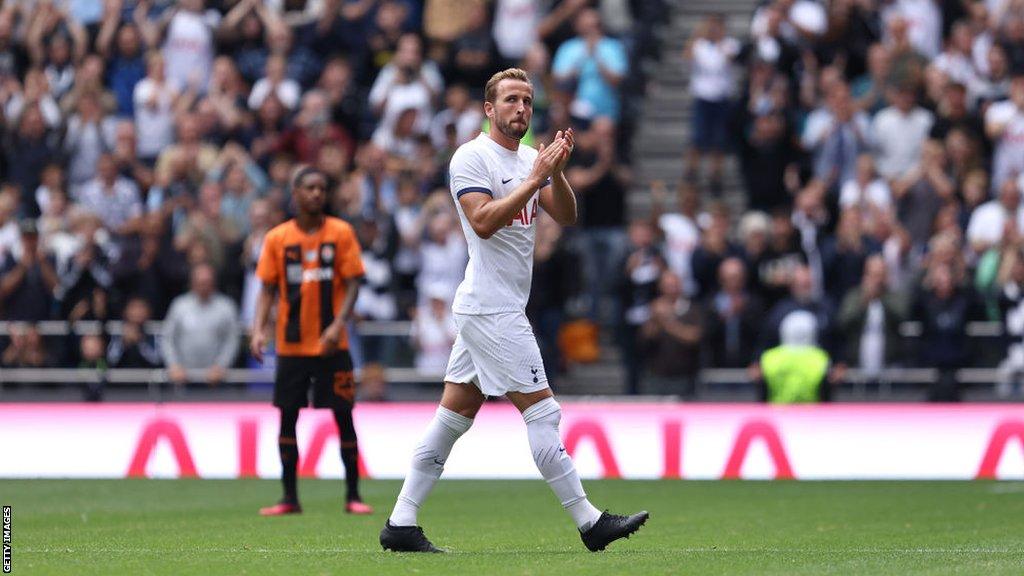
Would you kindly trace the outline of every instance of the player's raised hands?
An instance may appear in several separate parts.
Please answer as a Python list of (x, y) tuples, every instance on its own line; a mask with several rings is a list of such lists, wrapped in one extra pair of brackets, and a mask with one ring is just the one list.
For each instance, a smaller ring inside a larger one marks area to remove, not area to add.
[(542, 143), (538, 150), (538, 155), (534, 162), (531, 176), (542, 182), (551, 177), (556, 171), (565, 153), (565, 140), (559, 137), (554, 140), (550, 145), (546, 146)]
[(554, 173), (557, 174), (563, 171), (571, 155), (575, 144), (573, 128), (567, 128), (564, 132), (559, 130), (554, 139), (557, 141), (561, 140), (563, 144), (563, 154), (561, 159), (557, 165)]

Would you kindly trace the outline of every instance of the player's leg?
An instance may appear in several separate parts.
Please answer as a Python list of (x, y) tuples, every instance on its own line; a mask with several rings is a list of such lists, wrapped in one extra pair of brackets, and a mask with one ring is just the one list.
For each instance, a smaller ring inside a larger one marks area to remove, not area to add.
[(297, 467), (299, 454), (296, 437), (296, 427), (300, 408), (307, 405), (307, 397), (310, 381), (306, 363), (297, 357), (278, 357), (275, 379), (273, 404), (280, 410), (280, 423), (278, 443), (282, 469), (283, 498), (278, 504), (260, 509), (261, 515), (272, 516), (301, 512), (297, 494)]
[(588, 501), (573, 462), (562, 443), (560, 431), (561, 409), (548, 384), (535, 337), (524, 314), (516, 314), (504, 321), (502, 327), (508, 342), (500, 348), (505, 351), (501, 357), (503, 378), (509, 386), (506, 396), (521, 413), (526, 424), (529, 443), (538, 469), (576, 525), (586, 546), (592, 551), (601, 550), (611, 542), (635, 532), (647, 519), (647, 512), (642, 512), (629, 517), (602, 513)]
[(260, 509), (261, 515), (270, 516), (301, 512), (297, 494), (297, 475), (298, 451), (296, 437), (296, 426), (300, 408), (280, 408), (280, 425), (278, 441), (279, 452), (282, 468), (283, 497), (278, 504)]
[(441, 402), (421, 441), (414, 450), (412, 464), (390, 518), (391, 525), (400, 526), (417, 525), (417, 512), (443, 471), (444, 465), (455, 443), (472, 426), (473, 420), (485, 398), (473, 384), (462, 384), (446, 382)]
[(414, 450), (412, 463), (392, 512), (380, 534), (380, 543), (384, 549), (402, 552), (441, 552), (426, 537), (418, 523), (418, 512), (442, 473), (446, 461), (455, 443), (471, 426), (474, 418), (485, 398), (474, 385), (446, 382), (441, 402), (421, 441)]
[(520, 411), (526, 424), (528, 437), (535, 464), (566, 510), (570, 514), (578, 528), (582, 531), (589, 529), (600, 517), (601, 512), (591, 504), (587, 497), (573, 462), (562, 443), (559, 427), (561, 416), (560, 406), (554, 398), (550, 387), (539, 391), (527, 393), (509, 392), (506, 396)]
[(360, 476), (358, 466), (358, 442), (353, 419), (353, 409), (355, 401), (355, 382), (352, 359), (349, 352), (343, 350), (332, 356), (316, 359), (318, 366), (314, 377), (313, 396), (314, 406), (318, 408), (331, 408), (339, 436), (341, 461), (345, 472), (346, 492), (345, 512), (359, 514), (372, 514), (372, 508), (361, 501), (358, 489)]
[(339, 435), (341, 459), (345, 473), (346, 489), (346, 512), (356, 514), (371, 514), (373, 509), (362, 501), (359, 491), (359, 484), (360, 476), (358, 464), (358, 441), (353, 419), (352, 406), (348, 405), (342, 408), (336, 408), (332, 411)]
[(510, 392), (506, 395), (521, 412), (527, 425), (528, 437), (535, 462), (542, 475), (573, 519), (587, 548), (592, 551), (604, 550), (608, 544), (622, 538), (627, 538), (645, 523), (649, 515), (646, 511), (627, 516), (601, 512), (591, 504), (587, 497), (574, 465), (561, 442), (559, 428), (561, 410), (550, 389), (526, 393)]

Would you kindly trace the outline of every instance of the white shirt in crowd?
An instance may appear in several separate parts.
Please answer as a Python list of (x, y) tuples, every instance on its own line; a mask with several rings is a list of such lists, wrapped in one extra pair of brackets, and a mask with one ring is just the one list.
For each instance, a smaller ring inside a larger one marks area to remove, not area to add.
[(951, 82), (955, 82), (963, 85), (967, 87), (975, 83), (978, 75), (971, 57), (961, 53), (950, 50), (942, 53), (931, 64), (940, 70), (948, 77)]
[[(135, 125), (137, 137), (137, 153), (140, 158), (155, 158), (164, 149), (174, 142), (175, 133), (173, 104), (178, 92), (175, 86), (170, 81), (159, 84), (146, 77), (135, 86), (133, 97), (135, 108)], [(155, 95), (155, 104), (151, 107), (147, 104)]]
[(694, 43), (691, 64), (691, 76), (690, 89), (694, 97), (704, 100), (717, 102), (730, 98), (733, 94), (735, 82), (732, 61), (739, 52), (740, 48), (739, 42), (733, 38), (725, 38), (716, 43), (702, 38)]
[(117, 120), (112, 117), (105, 117), (96, 122), (84, 123), (80, 116), (76, 114), (69, 119), (64, 141), (65, 151), (69, 154), (68, 171), (68, 179), (72, 185), (82, 184), (92, 178), (96, 172), (96, 165), (100, 157), (105, 151), (113, 149), (116, 143)]
[(298, 105), (301, 97), (301, 89), (299, 85), (296, 81), (287, 78), (276, 84), (267, 78), (262, 78), (254, 84), (248, 100), (248, 105), (251, 110), (258, 110), (269, 95), (273, 93), (284, 106), (290, 110), (294, 110)]
[(927, 138), (934, 121), (933, 114), (920, 107), (916, 107), (906, 114), (895, 107), (891, 106), (878, 112), (872, 122), (871, 130), (877, 170), (880, 175), (889, 179), (900, 177), (919, 163), (923, 144)]
[(883, 8), (882, 17), (885, 24), (895, 17), (902, 17), (908, 24), (908, 36), (910, 43), (917, 52), (929, 59), (934, 59), (942, 50), (942, 16), (940, 8), (935, 0), (897, 0), (887, 7)]
[(665, 236), (664, 255), (669, 268), (682, 280), (685, 294), (691, 295), (696, 293), (697, 287), (693, 278), (691, 265), (692, 255), (700, 241), (700, 232), (698, 226), (692, 219), (685, 215), (677, 213), (668, 213), (660, 216), (658, 224)]
[(391, 267), (388, 261), (378, 256), (370, 250), (364, 250), (361, 255), (364, 268), (364, 281), (360, 287), (354, 310), (359, 317), (374, 320), (394, 320), (397, 315), (397, 305), (393, 294), (388, 290), (381, 290), (390, 284), (392, 276)]
[[(54, 129), (59, 127), (63, 119), (61, 110), (55, 99), (49, 94), (44, 94), (37, 100), (37, 105), (47, 127)], [(23, 94), (18, 91), (10, 95), (4, 108), (4, 113), (7, 119), (11, 120), (19, 118), (25, 106), (26, 102)]]
[(862, 371), (869, 377), (876, 378), (880, 376), (884, 367), (885, 355), (885, 320), (883, 304), (878, 300), (874, 300), (868, 305), (864, 328), (861, 335), (859, 351), (859, 364)]
[(416, 279), (417, 290), (421, 301), (426, 299), (427, 287), (443, 287), (448, 301), (453, 300), (460, 285), (466, 276), (469, 254), (466, 243), (458, 232), (453, 232), (444, 244), (427, 241), (422, 242), (419, 249), (420, 261), (420, 269)]
[(163, 50), (167, 78), (173, 80), (177, 85), (184, 86), (194, 85), (201, 93), (205, 93), (211, 75), (214, 53), (213, 31), (219, 24), (220, 16), (214, 9), (201, 13), (179, 10), (172, 18), (168, 26)]
[(116, 230), (120, 228), (130, 220), (142, 215), (143, 208), (138, 189), (134, 182), (124, 177), (118, 176), (109, 190), (98, 177), (91, 180), (80, 187), (77, 193), (72, 189), (76, 201), (84, 208), (99, 217), (109, 230)]
[(1012, 100), (1004, 100), (990, 105), (985, 114), (985, 124), (1006, 124), (1006, 129), (996, 143), (993, 159), (992, 170), (992, 189), (998, 190), (1004, 181), (1015, 174), (1024, 173), (1024, 115)]
[(417, 371), (424, 374), (438, 375), (444, 374), (454, 342), (458, 333), (458, 328), (448, 305), (444, 307), (444, 313), (441, 317), (435, 316), (429, 303), (418, 307), (416, 316), (412, 324), (410, 337), (416, 341), (416, 352), (414, 364)]
[(456, 133), (456, 144), (461, 145), (476, 137), (480, 132), (485, 117), (476, 107), (459, 113), (451, 109), (446, 109), (438, 113), (433, 119), (430, 130), (431, 141), (435, 148), (445, 149), (447, 145), (446, 127), (450, 124), (454, 124)]
[(399, 82), (399, 72), (395, 63), (390, 63), (381, 70), (373, 84), (368, 99), (372, 107), (384, 106), (381, 116), (380, 126), (389, 128), (394, 125), (402, 111), (409, 108), (417, 108), (416, 132), (425, 133), (429, 128), (429, 123), (434, 111), (432, 104), (433, 96), (441, 94), (444, 88), (443, 79), (436, 65), (428, 61), (422, 65), (415, 81), (404, 83)]
[[(966, 235), (969, 244), (983, 243), (990, 245), (998, 244), (1002, 239), (1005, 230), (1006, 220), (1009, 216), (1005, 207), (997, 200), (992, 200), (983, 204), (974, 210), (969, 221)], [(1024, 206), (1020, 206), (1016, 211), (1017, 230), (1024, 233)]]
[(536, 0), (497, 0), (494, 11), (494, 20), (492, 30), (492, 34), (499, 53), (508, 60), (519, 60), (523, 58), (531, 46), (537, 41), (537, 27), (540, 17)]
[(534, 193), (521, 213), (487, 240), (481, 239), (472, 228), (457, 198), (466, 193), (486, 193), (497, 199), (506, 197), (527, 178), (538, 153), (534, 148), (520, 143), (517, 151), (509, 150), (494, 142), (487, 134), (483, 134), (458, 148), (450, 163), (451, 194), (455, 202), (468, 246), (469, 262), (465, 270), (465, 276), (456, 293), (453, 309), (458, 314), (493, 314), (505, 312), (524, 312), (530, 292), (536, 231), (535, 218), (539, 211), (539, 191)]
[(873, 207), (886, 211), (892, 206), (892, 197), (890, 188), (883, 179), (875, 179), (863, 186), (854, 178), (843, 183), (840, 189), (839, 205), (843, 209), (860, 206)]
[[(827, 30), (828, 22), (828, 16), (823, 5), (813, 0), (796, 0), (790, 7), (788, 15), (779, 26), (779, 33), (785, 39), (793, 43), (802, 44), (803, 38), (794, 24), (813, 36), (819, 36)], [(751, 36), (758, 38), (765, 38), (768, 32), (768, 22), (766, 6), (756, 10), (751, 23)]]

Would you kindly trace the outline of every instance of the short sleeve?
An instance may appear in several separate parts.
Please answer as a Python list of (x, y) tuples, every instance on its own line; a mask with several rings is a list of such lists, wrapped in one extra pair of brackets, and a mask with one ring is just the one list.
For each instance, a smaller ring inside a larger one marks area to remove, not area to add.
[(268, 233), (264, 240), (260, 256), (257, 263), (256, 274), (259, 279), (265, 284), (277, 285), (280, 281), (281, 273), (276, 256), (279, 252), (279, 235)]
[(355, 234), (351, 226), (346, 225), (341, 230), (341, 239), (339, 242), (339, 257), (336, 261), (336, 267), (342, 279), (346, 279), (363, 276), (365, 272), (361, 256), (361, 250)]
[(468, 193), (475, 192), (484, 193), (493, 197), (490, 178), (484, 160), (479, 153), (471, 149), (463, 148), (454, 155), (451, 161), (449, 170), (450, 174), (451, 189), (456, 199)]

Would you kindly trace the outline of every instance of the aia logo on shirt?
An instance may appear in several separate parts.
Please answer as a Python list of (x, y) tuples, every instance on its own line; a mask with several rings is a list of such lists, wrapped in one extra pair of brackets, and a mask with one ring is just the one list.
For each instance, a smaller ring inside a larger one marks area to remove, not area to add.
[(538, 208), (539, 200), (534, 198), (517, 214), (507, 223), (506, 227), (516, 226), (523, 227), (530, 227), (538, 215)]

